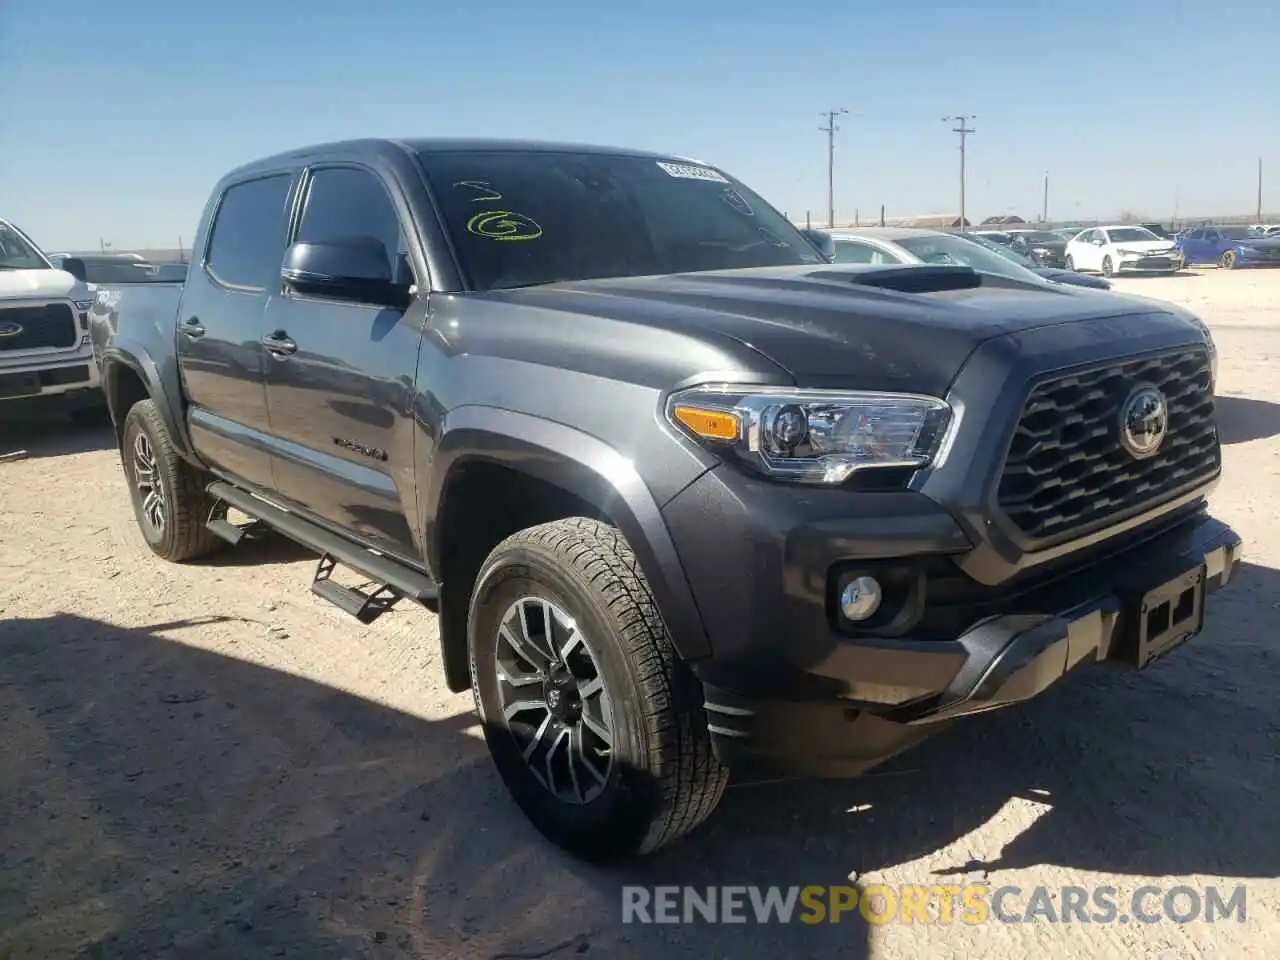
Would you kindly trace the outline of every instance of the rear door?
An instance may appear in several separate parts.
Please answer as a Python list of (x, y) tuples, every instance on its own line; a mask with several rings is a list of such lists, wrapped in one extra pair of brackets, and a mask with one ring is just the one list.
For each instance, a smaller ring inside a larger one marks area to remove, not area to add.
[[(267, 309), (267, 334), (296, 348), (269, 356), (266, 377), (279, 494), (319, 518), (359, 535), (376, 547), (407, 556), (417, 554), (403, 505), (414, 500), (412, 451), (414, 382), (427, 298), (418, 298), (407, 312), (367, 303), (300, 294), (278, 288)], [(362, 166), (334, 164), (312, 167), (302, 190), (301, 212), (293, 241), (313, 242), (367, 236), (383, 243), (394, 276), (415, 283), (406, 240), (408, 211), (376, 171)]]
[(1180, 244), (1186, 259), (1189, 263), (1206, 263), (1205, 256), (1204, 230), (1196, 229), (1186, 234)]
[(210, 465), (240, 481), (269, 489), (274, 483), (264, 376), (267, 357), (262, 342), (266, 303), (273, 288), (278, 288), (287, 221), (296, 176), (288, 170), (260, 175), (228, 186), (217, 202), (205, 251), (189, 272), (179, 308), (177, 338), (181, 375), (189, 407), (188, 417), (195, 449)]

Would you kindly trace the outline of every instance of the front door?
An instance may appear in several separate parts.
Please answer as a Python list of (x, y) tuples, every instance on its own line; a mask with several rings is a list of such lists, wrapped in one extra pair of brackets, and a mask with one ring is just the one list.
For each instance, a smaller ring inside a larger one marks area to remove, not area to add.
[(189, 271), (179, 308), (177, 340), (182, 380), (189, 403), (188, 421), (196, 451), (207, 463), (235, 479), (268, 489), (274, 484), (272, 459), (267, 438), (270, 430), (264, 380), (266, 356), (261, 342), (266, 306), (273, 285), (278, 287), (289, 203), (294, 179), (293, 172), (281, 172), (230, 185), (219, 199), (204, 256)]
[[(414, 502), (412, 450), (414, 379), (426, 308), (426, 296), (417, 298), (407, 312), (359, 302), (282, 291), (269, 301), (266, 316), (268, 336), (290, 342), (296, 350), (268, 355), (266, 380), (279, 494), (317, 517), (357, 533), (377, 547), (408, 556), (420, 555), (405, 515), (405, 504)], [(352, 166), (321, 166), (310, 171), (296, 236), (290, 242), (312, 242), (355, 237), (373, 238), (384, 244), (394, 276), (413, 282), (401, 214), (381, 178), (369, 169)]]

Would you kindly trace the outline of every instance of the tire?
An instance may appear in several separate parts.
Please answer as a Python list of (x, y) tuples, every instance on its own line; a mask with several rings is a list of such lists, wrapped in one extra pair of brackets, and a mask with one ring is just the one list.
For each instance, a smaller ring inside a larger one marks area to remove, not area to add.
[(1069, 255), (1065, 258), (1064, 269), (1073, 272), (1077, 272), (1074, 263), (1073, 257)]
[(1109, 255), (1104, 257), (1101, 267), (1101, 271), (1104, 277), (1109, 279), (1113, 277), (1114, 273), (1113, 261)]
[(1222, 253), (1219, 264), (1222, 269), (1231, 270), (1236, 268), (1237, 264), (1237, 258), (1234, 251), (1229, 250)]
[[(516, 804), (543, 835), (573, 855), (597, 864), (649, 854), (692, 831), (714, 812), (728, 782), (728, 771), (713, 757), (699, 683), (675, 652), (648, 584), (625, 538), (611, 526), (585, 518), (569, 518), (526, 529), (503, 540), (484, 562), (472, 594), (468, 626), (472, 690), (492, 759)], [(545, 601), (553, 615), (555, 646), (567, 647), (566, 638), (577, 635), (579, 642), (562, 661), (582, 679), (571, 687), (581, 693), (575, 720), (569, 693), (557, 702), (551, 688), (563, 680), (544, 654), (521, 659), (507, 637), (532, 637), (534, 650), (544, 641)], [(568, 776), (565, 748), (578, 748), (574, 779)], [(506, 718), (516, 702), (541, 704)], [(536, 661), (546, 682), (531, 681)], [(568, 788), (569, 797), (557, 796), (552, 787)], [(571, 632), (563, 624), (568, 618), (577, 626)], [(608, 759), (598, 752), (609, 741)], [(589, 776), (587, 755), (596, 774)], [(560, 705), (559, 720), (550, 708)], [(529, 620), (521, 624), (522, 607)]]
[[(136, 519), (147, 544), (156, 555), (172, 562), (183, 562), (210, 554), (224, 543), (205, 526), (214, 503), (204, 490), (204, 477), (178, 455), (154, 401), (148, 399), (135, 404), (126, 415), (122, 432), (121, 455)], [(148, 493), (159, 494), (158, 514)], [(152, 465), (150, 470), (144, 469), (148, 460)]]

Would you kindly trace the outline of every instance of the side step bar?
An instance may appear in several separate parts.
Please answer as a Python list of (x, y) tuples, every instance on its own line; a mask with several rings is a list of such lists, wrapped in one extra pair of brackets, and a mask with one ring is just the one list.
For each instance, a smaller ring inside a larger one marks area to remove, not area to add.
[[(400, 598), (408, 598), (425, 606), (434, 606), (438, 598), (438, 586), (425, 576), (395, 561), (367, 549), (304, 519), (261, 500), (223, 481), (215, 481), (206, 487), (210, 496), (231, 506), (322, 555), (311, 589), (317, 595), (367, 624), (389, 610)], [(338, 562), (382, 586), (370, 594), (343, 586), (329, 578)], [(244, 536), (244, 530), (228, 523), (220, 511), (215, 509), (208, 524), (210, 530), (234, 543)]]

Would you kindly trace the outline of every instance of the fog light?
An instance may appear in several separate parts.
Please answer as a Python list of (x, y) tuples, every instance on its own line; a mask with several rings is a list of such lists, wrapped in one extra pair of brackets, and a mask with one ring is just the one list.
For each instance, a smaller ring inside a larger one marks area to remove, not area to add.
[(863, 621), (872, 616), (879, 608), (882, 598), (881, 586), (877, 580), (868, 576), (858, 576), (847, 583), (842, 590), (840, 596), (841, 611), (846, 618), (853, 621)]

